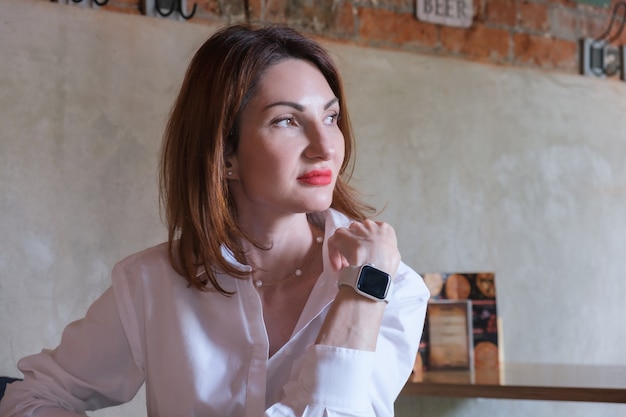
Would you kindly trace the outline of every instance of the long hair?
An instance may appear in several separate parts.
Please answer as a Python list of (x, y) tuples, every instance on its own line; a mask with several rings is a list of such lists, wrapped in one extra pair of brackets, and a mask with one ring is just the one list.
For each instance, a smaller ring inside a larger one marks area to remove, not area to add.
[(238, 150), (238, 116), (254, 94), (260, 80), (268, 68), (288, 58), (307, 60), (320, 70), (338, 99), (342, 114), (337, 122), (345, 141), (345, 155), (334, 190), (331, 207), (356, 220), (364, 220), (373, 209), (358, 199), (356, 191), (348, 184), (354, 166), (353, 159), (354, 140), (341, 77), (328, 52), (317, 43), (294, 30), (283, 26), (254, 27), (247, 25), (234, 25), (219, 30), (202, 45), (191, 60), (177, 98), (173, 106), (165, 132), (161, 155), (160, 178), (160, 199), (168, 230), (169, 256), (173, 268), (185, 278), (190, 286), (202, 291), (215, 290), (224, 295), (230, 294), (216, 280), (218, 270), (240, 278), (248, 276), (223, 257), (222, 250), (224, 246), (237, 256), (243, 239), (251, 240), (238, 224), (234, 202), (225, 173), (226, 156)]

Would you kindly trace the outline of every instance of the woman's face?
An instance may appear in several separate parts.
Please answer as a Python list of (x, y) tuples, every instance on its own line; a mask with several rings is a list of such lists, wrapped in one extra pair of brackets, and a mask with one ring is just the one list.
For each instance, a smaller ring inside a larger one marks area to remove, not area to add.
[(257, 91), (242, 112), (239, 121), (239, 145), (236, 153), (227, 159), (231, 166), (230, 183), (234, 193), (239, 219), (259, 219), (262, 215), (271, 216), (293, 213), (304, 213), (325, 210), (330, 206), (338, 173), (344, 157), (344, 137), (337, 124), (340, 109), (338, 101), (326, 80), (318, 69), (306, 60), (287, 59), (269, 68), (260, 81)]

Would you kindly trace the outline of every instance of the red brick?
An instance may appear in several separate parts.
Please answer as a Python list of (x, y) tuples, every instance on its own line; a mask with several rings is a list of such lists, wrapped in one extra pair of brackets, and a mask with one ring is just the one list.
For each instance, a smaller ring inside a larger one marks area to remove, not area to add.
[[(620, 45), (618, 46), (626, 45), (626, 29), (624, 29), (621, 34), (618, 38), (611, 42), (614, 45)], [(609, 36), (609, 39), (613, 38), (611, 37), (613, 36)]]
[(362, 8), (357, 11), (358, 18), (359, 38), (363, 43), (378, 42), (390, 43), (395, 45), (416, 44), (423, 46), (434, 47), (437, 43), (437, 27), (432, 24), (418, 21), (413, 14), (405, 13), (396, 13), (392, 11), (382, 9)]
[[(612, 0), (611, 3), (611, 5), (607, 8), (603, 8), (601, 9), (608, 10), (613, 10), (618, 4), (623, 2), (623, 0)], [(622, 13), (624, 9), (622, 7)]]
[[(613, 0), (610, 8), (604, 10), (605, 19), (605, 23), (603, 33), (607, 29), (611, 20), (611, 16), (614, 11), (618, 14), (613, 26), (611, 33), (610, 38), (617, 34), (617, 30), (619, 29), (620, 25), (620, 21), (619, 17), (621, 16), (622, 20), (626, 20), (626, 4), (621, 4), (620, 8), (615, 8), (618, 3), (623, 3), (623, 1)], [(620, 45), (626, 45), (626, 27), (624, 27), (620, 36), (612, 43)]]
[(211, 16), (219, 16), (222, 14), (219, 5), (216, 0), (187, 0), (187, 13), (189, 14), (193, 8), (194, 2), (197, 6), (197, 11), (198, 15)]
[(626, 45), (626, 27), (622, 32), (620, 36), (614, 43), (620, 45)]
[[(218, 8), (220, 11), (220, 15), (230, 16), (236, 18), (242, 18), (245, 14), (245, 9), (244, 2), (240, 0), (221, 0), (219, 3)], [(188, 1), (188, 9), (193, 6), (193, 2), (198, 0), (185, 0)]]
[[(415, 6), (416, 2), (415, 0), (385, 0), (381, 1), (372, 1), (372, 6), (376, 7), (379, 6), (383, 6), (389, 9), (393, 9), (397, 11), (409, 12), (413, 11)], [(356, 1), (355, 4), (360, 2)]]
[(575, 9), (558, 6), (553, 8), (552, 9), (550, 15), (550, 33), (555, 37), (573, 40), (579, 37), (577, 28), (578, 18), (577, 12)]
[(517, 18), (516, 2), (509, 0), (489, 0), (486, 4), (485, 12), (486, 14), (486, 21), (491, 24), (500, 25), (511, 27), (515, 27)]
[(265, 16), (263, 20), (272, 23), (284, 23), (309, 33), (325, 33), (334, 27), (336, 18), (335, 3), (333, 0), (322, 0), (302, 2), (301, 0), (268, 0), (266, 4)]
[[(587, 13), (581, 17), (581, 37), (599, 38), (604, 35), (608, 34), (603, 38), (610, 40), (614, 38), (620, 28), (622, 19), (626, 19), (626, 3), (615, 9), (617, 14), (609, 33), (607, 34), (611, 21), (614, 10), (613, 8), (607, 9), (601, 9), (601, 13)], [(621, 35), (611, 43), (620, 45), (626, 43), (626, 26), (622, 31)]]
[(247, 7), (248, 5), (247, 16), (248, 14), (250, 20), (253, 21), (257, 21), (261, 20), (262, 16), (262, 0), (249, 0)]
[(105, 5), (100, 7), (103, 10), (128, 14), (140, 14), (139, 7), (134, 5), (120, 4), (119, 2), (115, 3), (110, 2)]
[(286, 17), (285, 12), (287, 5), (287, 0), (265, 0), (265, 9), (264, 20), (268, 22), (275, 23), (286, 23)]
[(346, 2), (339, 6), (337, 10), (333, 27), (333, 32), (342, 36), (354, 36), (356, 33), (356, 10), (352, 4)]
[(579, 7), (580, 3), (579, 3), (575, 0), (547, 0), (547, 3), (562, 5), (567, 7), (574, 8)]
[(485, 23), (487, 19), (486, 12), (488, 0), (473, 0), (473, 23)]
[(527, 34), (518, 34), (514, 36), (514, 62), (526, 65), (530, 64), (536, 66), (543, 68), (554, 68), (574, 70), (578, 68), (578, 52), (577, 43), (572, 41), (568, 41), (551, 37), (541, 36), (535, 36)]
[(519, 23), (521, 28), (529, 30), (544, 32), (550, 28), (549, 21), (548, 8), (546, 4), (533, 2), (526, 0), (524, 0), (519, 3)]
[(608, 26), (608, 20), (604, 16), (598, 15), (586, 15), (581, 17), (580, 22), (580, 31), (581, 37), (597, 38), (604, 34)]
[(509, 55), (509, 45), (510, 35), (507, 30), (490, 28), (482, 25), (476, 25), (466, 29), (455, 28), (443, 26), (440, 33), (442, 46), (449, 51), (469, 58), (494, 62), (501, 62), (507, 59)]
[[(575, 0), (473, 0), (474, 10), (473, 26), (467, 29), (456, 28), (419, 21), (415, 16), (415, 0), (248, 0), (248, 12), (249, 20), (270, 23), (287, 23), (313, 36), (321, 36), (371, 46), (398, 47), (417, 46), (441, 55), (454, 55), (461, 58), (513, 65), (578, 72), (578, 42), (580, 37), (599, 37), (608, 26), (613, 8), (620, 0), (612, 0), (612, 7), (597, 7), (583, 4)], [(193, 21), (200, 23), (242, 19), (244, 15), (241, 0), (182, 0), (187, 2), (189, 11), (195, 3), (199, 9)], [(138, 13), (141, 0), (109, 0), (109, 4), (101, 9), (124, 13)], [(614, 45), (626, 44), (626, 29)], [(618, 25), (614, 25), (613, 35)]]

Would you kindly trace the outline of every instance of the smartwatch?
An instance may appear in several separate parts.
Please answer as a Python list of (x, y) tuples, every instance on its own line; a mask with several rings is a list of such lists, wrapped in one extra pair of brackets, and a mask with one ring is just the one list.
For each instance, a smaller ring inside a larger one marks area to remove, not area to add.
[(338, 282), (339, 287), (346, 285), (352, 287), (358, 294), (375, 301), (387, 301), (388, 296), (392, 281), (390, 275), (376, 268), (371, 264), (365, 264), (361, 266), (350, 266), (341, 270)]

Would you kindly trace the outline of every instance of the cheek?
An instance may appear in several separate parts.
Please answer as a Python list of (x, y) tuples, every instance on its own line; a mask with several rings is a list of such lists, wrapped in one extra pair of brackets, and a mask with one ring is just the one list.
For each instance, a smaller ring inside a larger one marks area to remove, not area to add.
[(337, 162), (338, 162), (340, 166), (343, 162), (346, 154), (346, 148), (345, 141), (343, 135), (340, 135), (338, 139), (337, 140), (335, 148), (335, 158)]
[(283, 175), (286, 168), (285, 156), (281, 154), (281, 150), (276, 150), (261, 146), (251, 148), (246, 148), (240, 155), (239, 161), (240, 167), (239, 169), (242, 175), (242, 179), (256, 183), (260, 182), (275, 181)]

